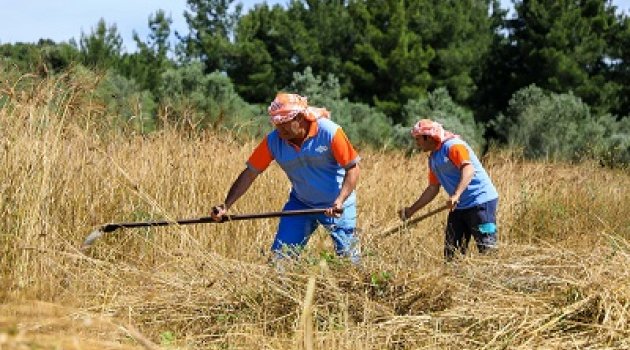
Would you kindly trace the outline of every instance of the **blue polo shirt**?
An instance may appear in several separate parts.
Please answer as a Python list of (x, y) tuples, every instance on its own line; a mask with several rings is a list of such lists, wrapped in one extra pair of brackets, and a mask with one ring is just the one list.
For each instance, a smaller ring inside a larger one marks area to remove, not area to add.
[(451, 138), (441, 144), (437, 150), (431, 152), (428, 159), (430, 171), (429, 178), (429, 183), (442, 185), (450, 196), (454, 193), (461, 178), (461, 166), (466, 163), (470, 163), (474, 168), (474, 174), (470, 183), (461, 195), (457, 209), (464, 209), (479, 205), (498, 198), (498, 193), (491, 181), (487, 173), (474, 153), (467, 143), (459, 138)]
[[(350, 167), (359, 162), (360, 158), (340, 126), (328, 119), (322, 118), (312, 122), (307, 136), (300, 147), (278, 137), (277, 129), (267, 135), (254, 151), (247, 162), (249, 168), (258, 173), (263, 172), (274, 159), (283, 170), (292, 184), (291, 195), (308, 206), (315, 208), (329, 207), (339, 195), (346, 171)], [(343, 204), (344, 207), (355, 204), (355, 195), (354, 191)]]

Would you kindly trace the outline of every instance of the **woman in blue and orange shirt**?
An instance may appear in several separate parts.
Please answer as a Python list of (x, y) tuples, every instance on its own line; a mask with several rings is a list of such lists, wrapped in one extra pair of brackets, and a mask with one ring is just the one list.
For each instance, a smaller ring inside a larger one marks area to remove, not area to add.
[(338, 255), (347, 257), (356, 264), (359, 260), (358, 240), (355, 235), (356, 221), (356, 196), (354, 191), (359, 175), (359, 156), (340, 127), (329, 119), (330, 113), (325, 109), (308, 106), (306, 98), (296, 94), (279, 93), (268, 108), (270, 120), (275, 127), (254, 150), (246, 164), (245, 168), (232, 185), (223, 204), (215, 207), (212, 215), (215, 220), (219, 220), (236, 201), (245, 193), (256, 178), (262, 172), (275, 160), (287, 175), (292, 185), (291, 192), (283, 210), (294, 210), (314, 208), (327, 208), (326, 214), (282, 217), (271, 249), (277, 259), (286, 256), (297, 256), (319, 224), (323, 225), (330, 233)]
[(412, 128), (411, 133), (420, 149), (426, 152), (430, 152), (428, 160), (429, 170), (428, 185), (418, 199), (409, 207), (403, 208), (399, 214), (404, 221), (434, 199), (442, 185), (449, 196), (446, 203), (450, 211), (447, 221), (445, 240), (444, 255), (447, 260), (452, 260), (456, 251), (465, 254), (471, 235), (475, 239), (477, 247), (481, 254), (497, 249), (496, 211), (498, 200), (498, 194), (487, 173), (468, 144), (458, 136), (443, 129), (442, 125), (429, 119), (422, 119)]

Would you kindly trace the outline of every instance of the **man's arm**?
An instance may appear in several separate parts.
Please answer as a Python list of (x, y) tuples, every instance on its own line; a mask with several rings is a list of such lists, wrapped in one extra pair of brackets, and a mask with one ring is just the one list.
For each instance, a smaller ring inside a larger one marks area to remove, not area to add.
[(244, 194), (245, 194), (258, 175), (258, 173), (249, 168), (245, 168), (237, 178), (232, 185), (229, 190), (225, 200), (223, 204), (214, 207), (211, 215), (214, 220), (220, 221), (222, 216), (226, 214), (227, 210)]
[(399, 215), (402, 220), (406, 220), (433, 200), (439, 192), (440, 186), (439, 184), (429, 184), (425, 189), (421, 195), (412, 206), (401, 209)]
[(340, 192), (338, 196), (333, 203), (331, 207), (326, 210), (326, 215), (330, 216), (339, 217), (340, 215), (339, 211), (342, 207), (344, 202), (354, 190), (356, 186), (359, 177), (360, 171), (358, 164), (360, 157), (341, 128), (338, 128), (331, 143), (331, 147), (333, 156), (339, 165), (345, 168), (346, 171)]
[(358, 181), (360, 170), (358, 164), (353, 164), (350, 168), (346, 169), (346, 171), (340, 192), (338, 196), (334, 202), (331, 208), (327, 209), (326, 215), (333, 216), (340, 216), (339, 214), (334, 212), (341, 209), (345, 201), (350, 195), (354, 190)]
[(469, 185), (474, 175), (474, 166), (470, 163), (464, 163), (460, 169), (461, 177), (453, 195), (451, 195), (447, 201), (447, 205), (451, 211), (458, 205), (459, 199), (461, 195)]

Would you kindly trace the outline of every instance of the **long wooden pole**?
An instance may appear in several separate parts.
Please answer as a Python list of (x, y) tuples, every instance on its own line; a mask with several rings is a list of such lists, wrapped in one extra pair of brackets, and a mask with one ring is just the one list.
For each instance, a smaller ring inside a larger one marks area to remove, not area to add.
[[(172, 225), (183, 225), (209, 223), (220, 223), (232, 221), (256, 219), (303, 215), (316, 214), (323, 214), (327, 209), (310, 209), (294, 210), (274, 212), (267, 212), (251, 214), (245, 214), (223, 215), (220, 221), (213, 220), (211, 216), (171, 221), (164, 220), (156, 221), (125, 222), (115, 223), (108, 223), (93, 231), (87, 236), (82, 245), (82, 249), (88, 248), (100, 237), (105, 233), (112, 232), (120, 228), (158, 227)], [(343, 212), (340, 209), (339, 213)]]

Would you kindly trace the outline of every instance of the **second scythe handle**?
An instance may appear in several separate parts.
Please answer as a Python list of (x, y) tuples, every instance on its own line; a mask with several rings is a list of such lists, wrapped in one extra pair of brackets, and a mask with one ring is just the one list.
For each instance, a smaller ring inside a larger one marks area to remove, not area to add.
[(406, 225), (406, 226), (413, 225), (430, 217), (449, 208), (445, 205), (430, 211), (420, 216), (404, 221), (404, 222), (386, 230), (381, 236), (388, 236), (396, 232), (401, 228)]

